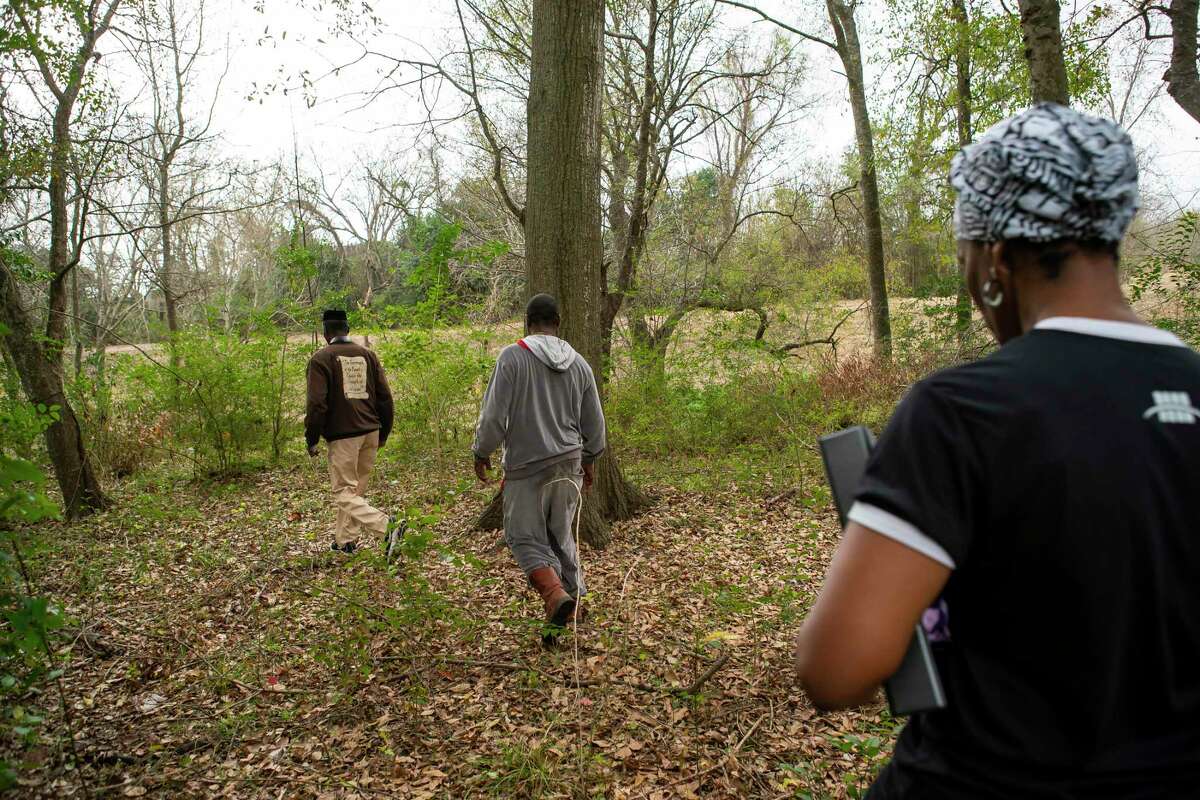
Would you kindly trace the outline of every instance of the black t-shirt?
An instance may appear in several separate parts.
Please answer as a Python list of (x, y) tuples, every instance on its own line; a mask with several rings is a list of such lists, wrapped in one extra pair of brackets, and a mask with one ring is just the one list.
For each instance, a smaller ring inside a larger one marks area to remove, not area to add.
[(1200, 409), (1200, 357), (1164, 331), (1128, 324), (1059, 318), (1009, 343), (985, 359), (938, 373), (912, 388), (879, 440), (858, 495), (858, 518), (875, 519), (877, 528), (954, 567), (942, 597), (948, 610), (949, 640), (933, 644), (948, 698), (948, 709), (914, 715), (900, 736), (893, 760), (872, 788), (870, 799), (1168, 797), (1200, 796)]

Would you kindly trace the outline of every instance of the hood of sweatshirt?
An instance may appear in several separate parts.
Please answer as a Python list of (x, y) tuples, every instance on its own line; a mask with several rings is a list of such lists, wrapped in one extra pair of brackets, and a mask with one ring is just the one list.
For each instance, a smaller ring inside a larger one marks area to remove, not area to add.
[(565, 341), (557, 337), (543, 334), (529, 335), (520, 340), (519, 344), (534, 355), (537, 359), (550, 368), (558, 372), (564, 372), (568, 370), (577, 356), (576, 351)]

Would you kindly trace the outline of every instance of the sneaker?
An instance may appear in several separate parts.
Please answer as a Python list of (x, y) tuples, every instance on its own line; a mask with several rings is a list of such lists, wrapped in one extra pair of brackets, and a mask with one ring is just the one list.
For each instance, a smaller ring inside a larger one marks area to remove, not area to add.
[(342, 552), (348, 554), (354, 553), (357, 549), (357, 542), (348, 542), (340, 546), (335, 540), (330, 545), (330, 550), (334, 552)]
[(390, 516), (383, 538), (383, 545), (386, 563), (392, 563), (400, 557), (400, 548), (407, 530), (407, 520), (401, 520), (397, 521), (395, 517)]

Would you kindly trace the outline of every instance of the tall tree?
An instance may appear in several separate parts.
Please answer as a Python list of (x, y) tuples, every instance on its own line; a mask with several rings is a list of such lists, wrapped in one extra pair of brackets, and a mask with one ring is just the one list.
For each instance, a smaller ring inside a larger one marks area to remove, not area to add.
[[(712, 0), (607, 0), (601, 126), (602, 194), (607, 225), (601, 288), (603, 338), (607, 354), (619, 315), (630, 312), (629, 301), (642, 295), (638, 271), (654, 221), (654, 208), (669, 184), (669, 169), (681, 154), (704, 156), (690, 152), (713, 126), (740, 113), (740, 106), (712, 107), (712, 90), (729, 84), (777, 77), (779, 62), (740, 66), (729, 57), (742, 40), (722, 27), (719, 6)], [(529, 91), (532, 15), (532, 0), (454, 0), (464, 52), (437, 61), (389, 60), (418, 69), (417, 77), (397, 82), (398, 87), (437, 76), (451, 85), (468, 103), (464, 111), (474, 118), (474, 143), (484, 155), (496, 208), (505, 208), (522, 232), (510, 239), (513, 253), (524, 251), (523, 218), (526, 211), (520, 189), (525, 176), (527, 143), (513, 120), (515, 111), (524, 112)], [(800, 60), (784, 57), (785, 67)]]
[(44, 331), (38, 332), (35, 318), (26, 310), (19, 286), (19, 271), (7, 250), (0, 250), (0, 315), (5, 326), (4, 343), (20, 373), (23, 388), (32, 401), (56, 410), (53, 423), (45, 430), (45, 440), (68, 516), (77, 517), (109, 504), (87, 454), (78, 420), (64, 392), (63, 352), (66, 339), (71, 273), (78, 263), (85, 238), (81, 232), (87, 215), (87, 202), (67, 194), (72, 182), (73, 130), (81, 97), (86, 90), (98, 42), (110, 29), (122, 0), (57, 3), (10, 1), (0, 16), (5, 28), (20, 35), (6, 40), (10, 58), (33, 63), (26, 73), (30, 88), (48, 94), (47, 104), (52, 113), (47, 145), (46, 171), (50, 239), (47, 263), (47, 307)]
[[(527, 119), (528, 146), (525, 221), (527, 293), (550, 292), (560, 300), (563, 318), (563, 335), (600, 373), (604, 349), (601, 297), (601, 262), (603, 257), (600, 187), (601, 160), (600, 123), (603, 71), (604, 0), (578, 0), (569, 4), (553, 0), (533, 0), (532, 51)], [(583, 504), (583, 539), (593, 546), (604, 547), (611, 535), (606, 521), (630, 517), (642, 498), (623, 480), (611, 451), (598, 461), (593, 491)]]
[(733, 42), (724, 58), (725, 79), (708, 84), (701, 94), (699, 147), (694, 156), (708, 166), (672, 183), (653, 220), (657, 243), (650, 249), (640, 270), (637, 295), (627, 310), (631, 340), (661, 370), (671, 339), (687, 315), (701, 307), (736, 313), (750, 310), (758, 316), (763, 334), (768, 320), (766, 305), (775, 292), (774, 281), (752, 267), (739, 249), (751, 236), (748, 229), (768, 216), (795, 223), (795, 194), (789, 209), (785, 193), (763, 191), (768, 182), (778, 189), (779, 152), (791, 111), (800, 108), (793, 95), (803, 61), (795, 55), (795, 46), (776, 33), (768, 48), (759, 40)]
[(1068, 81), (1063, 52), (1063, 45), (1060, 21), (1060, 8), (1058, 0), (1018, 0), (1024, 43), (1024, 54), (1029, 64), (1031, 97), (1036, 102), (1047, 101), (1068, 105), (1070, 101)]
[[(736, 125), (747, 109), (746, 91), (753, 92), (768, 84), (786, 83), (794, 75), (792, 50), (776, 43), (760, 58), (741, 37), (730, 37), (720, 26), (719, 8), (710, 0), (608, 0), (609, 27), (606, 34), (604, 111), (602, 117), (603, 168), (609, 241), (602, 287), (604, 337), (607, 354), (618, 315), (624, 311), (639, 327), (643, 309), (629, 308), (627, 301), (643, 297), (642, 263), (655, 220), (656, 207), (669, 184), (668, 171), (680, 155), (689, 155), (706, 161), (707, 153), (694, 151), (696, 144), (707, 145), (717, 127)], [(782, 107), (769, 127), (774, 128), (782, 115)]]
[(764, 19), (807, 40), (824, 46), (834, 51), (840, 59), (847, 82), (848, 98), (853, 116), (860, 171), (858, 188), (861, 196), (871, 317), (872, 340), (876, 355), (887, 358), (891, 355), (891, 331), (875, 151), (875, 139), (866, 92), (861, 46), (855, 16), (857, 0), (826, 0), (826, 8), (834, 36), (833, 41), (805, 32), (772, 17), (754, 6), (733, 0), (716, 0), (724, 4), (749, 10)]
[[(1164, 3), (1153, 0), (1128, 0), (1128, 16), (1119, 19), (1103, 40), (1111, 49), (1120, 50), (1128, 56), (1132, 50), (1132, 60), (1127, 62), (1128, 72), (1122, 78), (1124, 92), (1108, 99), (1109, 114), (1127, 128), (1146, 116), (1158, 93), (1157, 89), (1147, 90), (1141, 85), (1150, 73), (1150, 57), (1158, 55), (1156, 41), (1170, 41), (1170, 51), (1166, 70), (1161, 76), (1166, 90), (1182, 110), (1200, 123), (1200, 39), (1197, 34), (1200, 23), (1200, 0), (1170, 0)], [(1113, 38), (1132, 25), (1139, 25), (1141, 43), (1136, 45)]]
[(1167, 14), (1171, 22), (1172, 51), (1170, 65), (1164, 77), (1168, 87), (1168, 92), (1181, 108), (1185, 110), (1195, 121), (1200, 122), (1200, 71), (1198, 67), (1198, 18), (1200, 14), (1200, 0), (1172, 0)]
[(844, 67), (853, 118), (860, 165), (860, 191), (863, 202), (863, 212), (868, 263), (867, 268), (873, 342), (876, 354), (883, 357), (891, 357), (891, 331), (886, 279), (885, 261), (873, 132), (866, 93), (861, 50), (855, 16), (856, 3), (842, 0), (827, 0), (827, 8), (835, 35), (836, 49)]
[[(952, 14), (955, 21), (955, 44), (956, 112), (958, 143), (960, 150), (973, 140), (972, 112), (973, 108), (971, 74), (971, 22), (966, 0), (951, 0)], [(960, 348), (966, 343), (971, 319), (971, 304), (965, 281), (959, 280), (955, 311), (955, 326)]]
[(599, 269), (603, 253), (601, 232), (599, 120), (601, 91), (604, 8), (603, 0), (585, 0), (571, 4), (537, 1), (533, 4), (533, 46), (527, 118), (529, 148), (525, 218), (528, 293), (549, 292), (560, 298), (564, 315), (564, 334), (588, 360), (598, 364), (600, 318)]
[(141, 0), (137, 13), (141, 46), (134, 55), (148, 83), (151, 112), (145, 123), (145, 137), (139, 149), (145, 170), (144, 181), (155, 212), (159, 260), (152, 274), (163, 299), (168, 329), (172, 335), (179, 331), (179, 306), (189, 290), (184, 286), (185, 268), (179, 252), (179, 225), (196, 215), (207, 197), (228, 187), (228, 182), (212, 185), (206, 176), (211, 166), (199, 156), (208, 139), (224, 73), (220, 78), (202, 114), (192, 114), (188, 104), (197, 79), (205, 31), (205, 2), (198, 0), (186, 16), (174, 0)]
[[(977, 133), (1030, 104), (1029, 66), (1024, 56), (1024, 38), (1019, 17), (988, 0), (887, 0), (889, 26), (885, 35), (890, 44), (888, 62), (894, 75), (906, 76), (897, 82), (877, 124), (882, 202), (886, 227), (890, 215), (898, 224), (891, 246), (908, 263), (910, 284), (915, 290), (948, 288), (959, 281), (949, 229), (954, 197), (945, 179), (953, 155)], [(1090, 106), (1106, 101), (1110, 90), (1110, 68), (1105, 48), (1094, 45), (1103, 34), (1104, 17), (1091, 13), (1077, 17), (1061, 31), (1071, 95), (1079, 105)], [(970, 321), (969, 302), (959, 302), (954, 318), (958, 345), (978, 343), (977, 336), (962, 337)]]

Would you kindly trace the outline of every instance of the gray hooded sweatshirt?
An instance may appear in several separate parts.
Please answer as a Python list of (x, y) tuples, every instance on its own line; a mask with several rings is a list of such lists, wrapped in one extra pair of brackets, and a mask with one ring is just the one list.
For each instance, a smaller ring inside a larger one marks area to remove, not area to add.
[(600, 456), (606, 445), (606, 428), (593, 372), (585, 359), (566, 342), (554, 336), (531, 335), (501, 351), (484, 397), (472, 450), (477, 457), (489, 457), (500, 444), (504, 445), (503, 465), (506, 479), (519, 480), (561, 462), (581, 457), (583, 463), (590, 463)]

